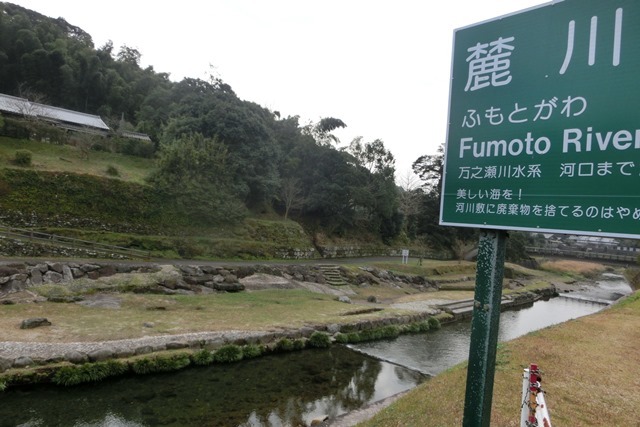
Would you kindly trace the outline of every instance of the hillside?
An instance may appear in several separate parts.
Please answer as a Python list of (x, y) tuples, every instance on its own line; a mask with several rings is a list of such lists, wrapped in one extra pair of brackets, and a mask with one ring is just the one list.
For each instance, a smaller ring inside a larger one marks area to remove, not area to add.
[[(382, 140), (365, 141), (357, 137), (345, 148), (337, 149), (338, 141), (333, 132), (348, 125), (337, 117), (324, 117), (313, 123), (300, 123), (297, 115), (282, 117), (280, 113), (238, 97), (231, 86), (213, 75), (205, 80), (188, 77), (173, 83), (167, 74), (139, 66), (142, 52), (127, 46), (95, 46), (90, 34), (62, 18), (51, 18), (11, 3), (0, 1), (0, 94), (5, 100), (0, 106), (0, 166), (6, 168), (0, 180), (0, 207), (6, 210), (1, 220), (7, 226), (56, 227), (79, 236), (96, 231), (155, 235), (204, 236), (224, 230), (244, 229), (247, 217), (256, 221), (275, 220), (275, 224), (294, 222), (316, 249), (321, 241), (336, 242), (357, 241), (388, 250), (396, 246), (441, 250), (448, 256), (460, 256), (475, 239), (475, 231), (439, 227), (439, 184), (443, 154), (418, 157), (413, 168), (423, 181), (395, 182), (395, 159)], [(65, 109), (64, 114), (74, 116), (91, 115), (108, 129), (91, 129), (80, 123), (57, 123), (54, 117), (45, 124), (36, 111), (23, 111), (31, 106), (49, 109)], [(276, 238), (271, 234), (258, 237), (259, 247)], [(126, 137), (134, 132), (151, 138), (147, 142)], [(104, 238), (125, 244), (127, 240), (110, 236)], [(13, 108), (10, 102), (19, 102), (22, 108)]]
[[(155, 160), (101, 151), (86, 151), (70, 145), (62, 145), (0, 137), (0, 225), (10, 226), (147, 251), (154, 257), (211, 259), (218, 258), (260, 259), (319, 256), (318, 246), (333, 246), (334, 242), (317, 234), (315, 247), (312, 237), (295, 221), (285, 220), (277, 215), (251, 215), (240, 221), (222, 226), (203, 226), (192, 224), (177, 212), (163, 206), (162, 196), (147, 181), (157, 168)], [(42, 256), (52, 253), (46, 246), (36, 245), (27, 248), (0, 240), (0, 253), (7, 255)], [(361, 237), (350, 240), (351, 245), (358, 244), (371, 255), (390, 250), (372, 236), (367, 242)], [(31, 163), (27, 166), (16, 166), (15, 161), (16, 153), (27, 149), (31, 154)]]

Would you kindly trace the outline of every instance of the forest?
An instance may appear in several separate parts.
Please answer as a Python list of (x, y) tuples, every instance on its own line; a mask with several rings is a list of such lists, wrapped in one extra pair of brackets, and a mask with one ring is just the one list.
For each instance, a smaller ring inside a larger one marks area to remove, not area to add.
[(314, 123), (300, 123), (299, 116), (281, 117), (280, 113), (239, 98), (228, 84), (213, 75), (207, 80), (187, 78), (174, 83), (168, 74), (139, 66), (142, 53), (125, 45), (116, 49), (111, 42), (96, 47), (88, 33), (60, 18), (55, 19), (7, 2), (0, 4), (0, 93), (28, 99), (40, 103), (98, 115), (112, 128), (122, 127), (149, 135), (154, 143), (151, 150), (130, 150), (131, 154), (155, 158), (157, 167), (147, 181), (164, 199), (193, 223), (212, 225), (241, 221), (248, 216), (269, 213), (298, 222), (312, 234), (317, 229), (330, 236), (346, 237), (366, 233), (384, 243), (411, 242), (455, 255), (469, 242), (475, 240), (473, 230), (438, 226), (443, 153), (420, 156), (412, 165), (417, 178), (396, 179), (394, 157), (381, 140), (366, 141), (357, 137), (344, 148), (338, 148), (338, 142), (332, 131), (348, 125), (339, 118), (325, 117)]

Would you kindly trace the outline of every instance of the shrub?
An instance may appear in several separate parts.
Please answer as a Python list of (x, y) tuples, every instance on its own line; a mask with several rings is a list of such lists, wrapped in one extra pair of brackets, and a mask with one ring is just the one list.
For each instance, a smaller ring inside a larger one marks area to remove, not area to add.
[(418, 323), (420, 333), (421, 332), (425, 332), (429, 330), (430, 330), (430, 325), (428, 321), (423, 321)]
[(412, 333), (416, 333), (420, 332), (420, 327), (418, 323), (412, 323), (407, 325), (403, 328), (403, 332)]
[(295, 339), (297, 340), (293, 340), (293, 350), (301, 350), (305, 348), (305, 341), (301, 339)]
[(318, 348), (328, 348), (331, 344), (331, 340), (328, 334), (316, 331), (310, 337), (308, 343), (309, 347)]
[(25, 149), (21, 149), (16, 151), (14, 156), (13, 163), (18, 166), (27, 167), (31, 166), (32, 162), (32, 155), (33, 155), (31, 151)]
[(106, 170), (107, 175), (112, 176), (119, 176), (119, 172), (117, 168), (112, 165), (109, 165)]
[(214, 354), (214, 358), (215, 362), (222, 363), (229, 363), (241, 361), (243, 357), (243, 352), (241, 347), (237, 345), (231, 344), (230, 345), (226, 345), (217, 350)]
[(148, 374), (154, 372), (154, 367), (155, 365), (152, 359), (146, 358), (142, 358), (144, 359), (139, 359), (133, 362), (132, 367), (133, 372), (137, 374)]
[(441, 328), (441, 326), (440, 322), (437, 318), (433, 317), (431, 317), (428, 319), (428, 323), (431, 330), (432, 329), (436, 330)]
[(243, 357), (244, 359), (248, 359), (255, 358), (261, 356), (264, 352), (264, 348), (260, 346), (254, 344), (250, 344), (243, 347), (242, 351)]
[(335, 341), (338, 343), (345, 344), (349, 343), (348, 336), (347, 334), (341, 333), (337, 333), (335, 337)]
[(398, 326), (394, 325), (384, 327), (381, 331), (383, 339), (384, 338), (394, 338), (399, 336), (400, 334), (400, 329)]
[(191, 360), (188, 354), (176, 354), (178, 355), (163, 356), (159, 356), (152, 358), (144, 358), (136, 360), (132, 365), (132, 370), (137, 374), (146, 374), (160, 372), (169, 372), (181, 369), (191, 364)]
[(284, 339), (279, 340), (276, 345), (276, 350), (279, 351), (284, 352), (291, 351), (295, 348), (294, 347), (293, 341), (287, 338), (282, 338)]
[(213, 353), (205, 349), (202, 349), (193, 354), (191, 358), (195, 365), (204, 366), (211, 364), (214, 360), (214, 356)]
[(117, 361), (111, 360), (104, 362), (89, 363), (77, 366), (66, 366), (57, 370), (52, 379), (53, 383), (58, 385), (69, 386), (90, 382), (96, 382), (111, 376), (122, 375), (128, 371), (128, 366), (124, 363)]
[(347, 341), (350, 343), (356, 343), (362, 341), (362, 339), (358, 332), (351, 332), (347, 334)]

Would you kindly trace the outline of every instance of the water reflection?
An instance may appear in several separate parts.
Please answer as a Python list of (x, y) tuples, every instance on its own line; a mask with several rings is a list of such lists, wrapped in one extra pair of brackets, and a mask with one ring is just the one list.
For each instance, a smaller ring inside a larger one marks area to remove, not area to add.
[[(444, 326), (439, 331), (416, 335), (404, 335), (392, 341), (364, 343), (351, 346), (355, 350), (431, 375), (435, 375), (467, 359), (470, 345), (471, 321), (466, 321)], [(554, 298), (548, 301), (539, 301), (526, 308), (501, 313), (498, 340), (503, 341), (514, 339), (527, 333), (583, 316), (595, 313), (606, 306), (602, 304), (567, 298)], [(626, 282), (615, 279), (613, 284), (607, 281), (607, 285), (616, 291), (628, 294), (631, 290)], [(586, 289), (582, 294), (587, 297), (589, 294)], [(591, 290), (599, 292), (598, 287)], [(606, 291), (613, 295), (610, 288)], [(603, 296), (602, 292), (596, 295)]]
[(8, 391), (1, 396), (0, 426), (192, 426), (287, 426), (308, 425), (311, 420), (322, 415), (336, 416), (414, 387), (425, 378), (419, 373), (357, 354), (343, 347), (337, 346), (330, 349), (298, 352), (282, 355), (273, 355), (237, 364), (190, 369), (170, 374), (117, 379), (94, 385), (68, 388), (44, 387), (34, 389)]

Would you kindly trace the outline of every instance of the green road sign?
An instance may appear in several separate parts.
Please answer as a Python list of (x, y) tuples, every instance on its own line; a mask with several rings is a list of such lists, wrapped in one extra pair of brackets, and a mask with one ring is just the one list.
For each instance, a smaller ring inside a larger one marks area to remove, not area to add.
[(454, 36), (449, 118), (440, 224), (499, 229), (507, 229), (636, 238), (640, 238), (640, 0), (566, 0), (549, 3), (515, 14), (456, 30)]

